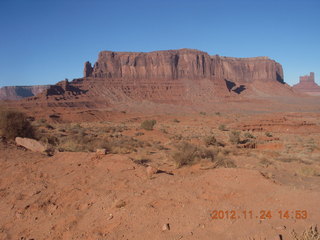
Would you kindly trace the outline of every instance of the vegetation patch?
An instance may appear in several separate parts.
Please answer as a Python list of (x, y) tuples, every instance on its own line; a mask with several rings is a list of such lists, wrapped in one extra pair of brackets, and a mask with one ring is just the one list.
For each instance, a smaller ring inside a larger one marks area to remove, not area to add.
[(141, 123), (141, 128), (147, 130), (153, 130), (154, 125), (156, 124), (156, 120), (146, 120)]
[(240, 143), (241, 142), (240, 137), (240, 132), (238, 131), (232, 131), (229, 135), (229, 139), (230, 143), (235, 145)]
[(28, 120), (27, 116), (23, 113), (17, 111), (11, 110), (0, 110), (0, 135), (1, 135), (10, 140), (14, 140), (17, 137), (21, 137), (34, 138), (35, 136), (35, 130)]

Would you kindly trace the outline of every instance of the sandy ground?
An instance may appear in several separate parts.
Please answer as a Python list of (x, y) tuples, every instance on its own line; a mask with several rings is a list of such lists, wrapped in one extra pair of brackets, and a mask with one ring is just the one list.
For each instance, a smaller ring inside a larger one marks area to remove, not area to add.
[[(157, 141), (170, 149), (175, 141), (173, 137), (179, 135), (195, 144), (201, 144), (201, 139), (209, 129), (222, 141), (227, 142), (227, 132), (218, 131), (217, 126), (224, 124), (231, 129), (240, 129), (255, 134), (260, 142), (256, 149), (240, 149), (228, 156), (235, 161), (237, 168), (217, 168), (211, 169), (206, 161), (176, 169), (165, 151), (153, 147), (128, 154), (108, 154), (100, 157), (94, 153), (76, 152), (57, 152), (51, 157), (29, 151), (10, 143), (0, 143), (0, 239), (38, 240), (43, 239), (93, 239), (97, 240), (136, 239), (279, 239), (291, 239), (290, 232), (294, 229), (299, 233), (310, 226), (320, 223), (320, 177), (315, 174), (300, 174), (300, 170), (305, 168), (319, 170), (319, 139), (320, 127), (318, 114), (287, 113), (280, 115), (262, 115), (252, 116), (231, 114), (220, 116), (215, 115), (173, 116), (153, 116), (158, 122), (154, 131), (148, 131), (137, 129), (142, 120), (150, 117), (119, 114), (105, 122), (93, 122), (81, 123), (85, 127), (107, 125), (127, 124), (128, 129), (120, 134), (134, 136), (137, 130), (145, 134), (135, 137), (142, 141)], [(162, 171), (149, 177), (145, 166), (134, 161), (139, 156), (146, 156), (151, 160), (148, 164)], [(303, 145), (311, 139), (316, 148), (308, 152), (310, 145)], [(279, 211), (288, 211), (288, 215), (281, 219)], [(265, 131), (272, 132), (273, 137), (265, 137)], [(172, 122), (174, 118), (179, 118), (179, 123)], [(289, 156), (300, 160), (287, 160)], [(215, 211), (223, 211), (223, 217), (221, 212), (217, 215)]]

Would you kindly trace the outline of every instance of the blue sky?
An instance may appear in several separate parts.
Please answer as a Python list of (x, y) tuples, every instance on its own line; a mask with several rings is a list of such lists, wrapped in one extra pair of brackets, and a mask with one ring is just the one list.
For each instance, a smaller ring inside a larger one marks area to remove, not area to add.
[(52, 84), (64, 79), (82, 77), (83, 63), (88, 60), (94, 63), (100, 50), (127, 51), (148, 51), (187, 48), (199, 49), (207, 52), (211, 55), (218, 54), (222, 56), (244, 57), (267, 56), (281, 63), (284, 69), (285, 81), (290, 84), (298, 83), (298, 77), (314, 70), (316, 77), (316, 81), (320, 83), (320, 0), (271, 0), (265, 1), (251, 0), (145, 0), (12, 0), (0, 0), (0, 86), (9, 85), (21, 85)]

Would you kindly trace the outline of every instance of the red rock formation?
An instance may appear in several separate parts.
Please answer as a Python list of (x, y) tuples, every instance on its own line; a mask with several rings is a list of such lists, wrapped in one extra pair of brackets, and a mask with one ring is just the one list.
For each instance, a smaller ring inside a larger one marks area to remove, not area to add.
[(33, 86), (5, 86), (0, 88), (0, 100), (17, 100), (28, 97), (34, 96), (42, 92), (50, 87), (49, 85), (37, 85)]
[(132, 99), (141, 100), (150, 100), (155, 102), (172, 103), (180, 103), (212, 101), (214, 98), (218, 98), (232, 94), (239, 94), (252, 95), (264, 93), (271, 95), (282, 94), (281, 89), (286, 93), (290, 92), (289, 87), (284, 84), (282, 68), (280, 64), (266, 57), (246, 58), (241, 58), (221, 57), (217, 55), (213, 56), (201, 51), (189, 49), (182, 49), (178, 50), (158, 51), (148, 53), (138, 52), (120, 52), (104, 51), (100, 52), (98, 59), (93, 68), (89, 62), (85, 62), (84, 73), (84, 78), (77, 83), (80, 88), (85, 89), (90, 89), (87, 94), (97, 96), (108, 96), (113, 99), (124, 99), (128, 97)]
[(206, 53), (201, 51), (189, 49), (183, 49), (179, 50), (159, 51), (147, 53), (118, 52), (104, 51), (100, 52), (98, 60), (94, 66), (91, 74), (87, 74), (91, 71), (91, 63), (85, 62), (85, 72), (84, 77), (103, 78), (110, 78), (117, 79), (121, 78), (128, 79), (163, 79), (167, 80), (182, 79), (211, 79), (215, 78), (228, 79), (239, 82), (251, 82), (255, 80), (266, 81), (276, 81), (283, 82), (283, 74), (281, 65), (266, 57), (248, 58), (235, 58), (215, 56), (210, 56)]
[(91, 64), (88, 60), (86, 63), (85, 61), (84, 72), (84, 77), (88, 77), (92, 75), (92, 73), (93, 69)]
[(84, 72), (84, 77), (70, 82), (60, 82), (33, 100), (45, 99), (44, 103), (49, 102), (48, 106), (78, 106), (83, 105), (88, 106), (93, 104), (107, 106), (123, 103), (147, 101), (162, 103), (199, 106), (204, 105), (210, 106), (213, 101), (224, 102), (225, 98), (237, 100), (241, 96), (268, 96), (292, 94), (291, 90), (283, 81), (282, 68), (280, 64), (266, 57), (248, 58), (237, 58), (213, 56), (201, 51), (189, 49), (158, 51), (148, 53), (136, 52), (119, 52), (101, 51), (97, 61), (92, 68), (90, 61), (85, 63)]
[(300, 92), (305, 93), (309, 95), (313, 95), (320, 96), (320, 86), (315, 83), (314, 74), (315, 73), (311, 72), (310, 75), (301, 76), (300, 78), (300, 82), (292, 87), (294, 88), (293, 89)]

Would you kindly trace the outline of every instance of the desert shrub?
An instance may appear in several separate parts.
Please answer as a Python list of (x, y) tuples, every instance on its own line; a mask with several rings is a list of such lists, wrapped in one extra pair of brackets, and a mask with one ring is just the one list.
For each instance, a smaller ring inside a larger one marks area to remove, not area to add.
[(315, 168), (309, 167), (302, 167), (299, 172), (301, 175), (306, 176), (320, 176), (320, 174)]
[(151, 160), (145, 157), (141, 157), (136, 159), (130, 158), (135, 164), (141, 165), (147, 167), (149, 162), (151, 162)]
[(225, 157), (225, 154), (223, 150), (222, 152), (222, 148), (214, 147), (206, 148), (198, 147), (194, 145), (187, 142), (181, 142), (177, 147), (177, 151), (174, 152), (172, 156), (175, 163), (178, 168), (186, 165), (190, 165), (194, 164), (197, 160), (202, 159), (207, 159), (214, 163), (214, 167), (222, 167), (231, 168), (236, 167), (236, 164), (230, 159)]
[(229, 141), (233, 144), (239, 144), (241, 142), (240, 139), (240, 132), (238, 131), (232, 131), (229, 135)]
[(42, 118), (40, 120), (39, 118), (39, 123), (42, 123), (43, 124), (47, 122), (47, 120)]
[(206, 112), (200, 112), (200, 116), (201, 115), (205, 116), (206, 114)]
[(219, 167), (230, 168), (236, 168), (237, 166), (234, 161), (228, 158), (218, 158), (217, 162), (217, 166)]
[(178, 123), (179, 123), (181, 122), (177, 119), (173, 119), (173, 122)]
[(319, 149), (319, 148), (315, 142), (313, 138), (309, 139), (304, 145), (304, 146), (308, 152), (312, 152), (317, 149)]
[(72, 135), (61, 139), (58, 147), (60, 151), (81, 152), (92, 152), (96, 151), (96, 149), (102, 148), (106, 149), (109, 153), (111, 148), (107, 139), (95, 138), (97, 137), (90, 136)]
[(264, 158), (262, 159), (261, 159), (259, 163), (264, 167), (267, 167), (273, 163), (269, 160), (265, 158)]
[(45, 135), (40, 137), (39, 136), (39, 140), (44, 143), (48, 145), (54, 146), (58, 146), (60, 142), (58, 138), (56, 136), (50, 135)]
[(35, 134), (35, 130), (34, 128), (27, 119), (27, 116), (23, 113), (17, 111), (9, 110), (1, 110), (0, 113), (0, 134), (8, 139), (14, 139), (17, 137), (23, 137), (34, 138)]
[(215, 112), (215, 115), (220, 116), (221, 116), (221, 113), (219, 112)]
[(205, 159), (207, 159), (211, 161), (215, 161), (217, 156), (219, 152), (219, 149), (215, 148), (202, 148), (204, 149), (200, 149), (199, 154), (200, 154), (200, 158)]
[(247, 131), (244, 135), (244, 137), (254, 139), (255, 137), (255, 136), (248, 132)]
[(120, 126), (109, 126), (105, 127), (102, 129), (104, 132), (111, 133), (122, 132), (129, 129), (127, 128), (129, 127), (122, 125)]
[(204, 142), (206, 146), (211, 146), (209, 145), (215, 146), (219, 143), (218, 142), (216, 138), (214, 137), (216, 136), (210, 135), (212, 136), (208, 136), (204, 138)]
[(137, 132), (136, 131), (135, 136), (141, 136), (145, 134), (142, 132)]
[(168, 132), (165, 128), (161, 128), (160, 131), (165, 134), (168, 134)]
[(177, 151), (174, 152), (172, 156), (173, 159), (175, 163), (178, 168), (183, 166), (186, 165), (190, 165), (194, 163), (195, 159), (198, 155), (198, 148), (194, 145), (187, 142), (183, 142), (177, 146)]
[(297, 162), (295, 161), (300, 162), (301, 160), (301, 159), (297, 157), (287, 156), (282, 157), (276, 158), (276, 160), (283, 162), (289, 163), (290, 162)]
[(212, 136), (208, 136), (204, 138), (204, 142), (207, 147), (210, 146), (223, 146), (223, 144), (218, 141), (215, 137), (214, 135), (210, 135)]
[(227, 131), (226, 126), (224, 124), (220, 124), (222, 125), (219, 125), (218, 129), (222, 131)]
[(156, 120), (146, 120), (141, 123), (141, 128), (147, 130), (153, 130), (154, 125), (156, 124)]
[(147, 144), (144, 142), (143, 142), (131, 137), (122, 136), (119, 138), (109, 140), (109, 144), (111, 153), (118, 154), (125, 154), (133, 152), (137, 152), (137, 148), (142, 148), (146, 146)]
[(265, 135), (268, 137), (272, 137), (273, 136), (272, 133), (268, 132), (265, 132)]
[(296, 240), (320, 240), (320, 234), (317, 228), (317, 226), (311, 226), (310, 228), (306, 230), (300, 235), (299, 235), (293, 230), (291, 234), (293, 239)]

